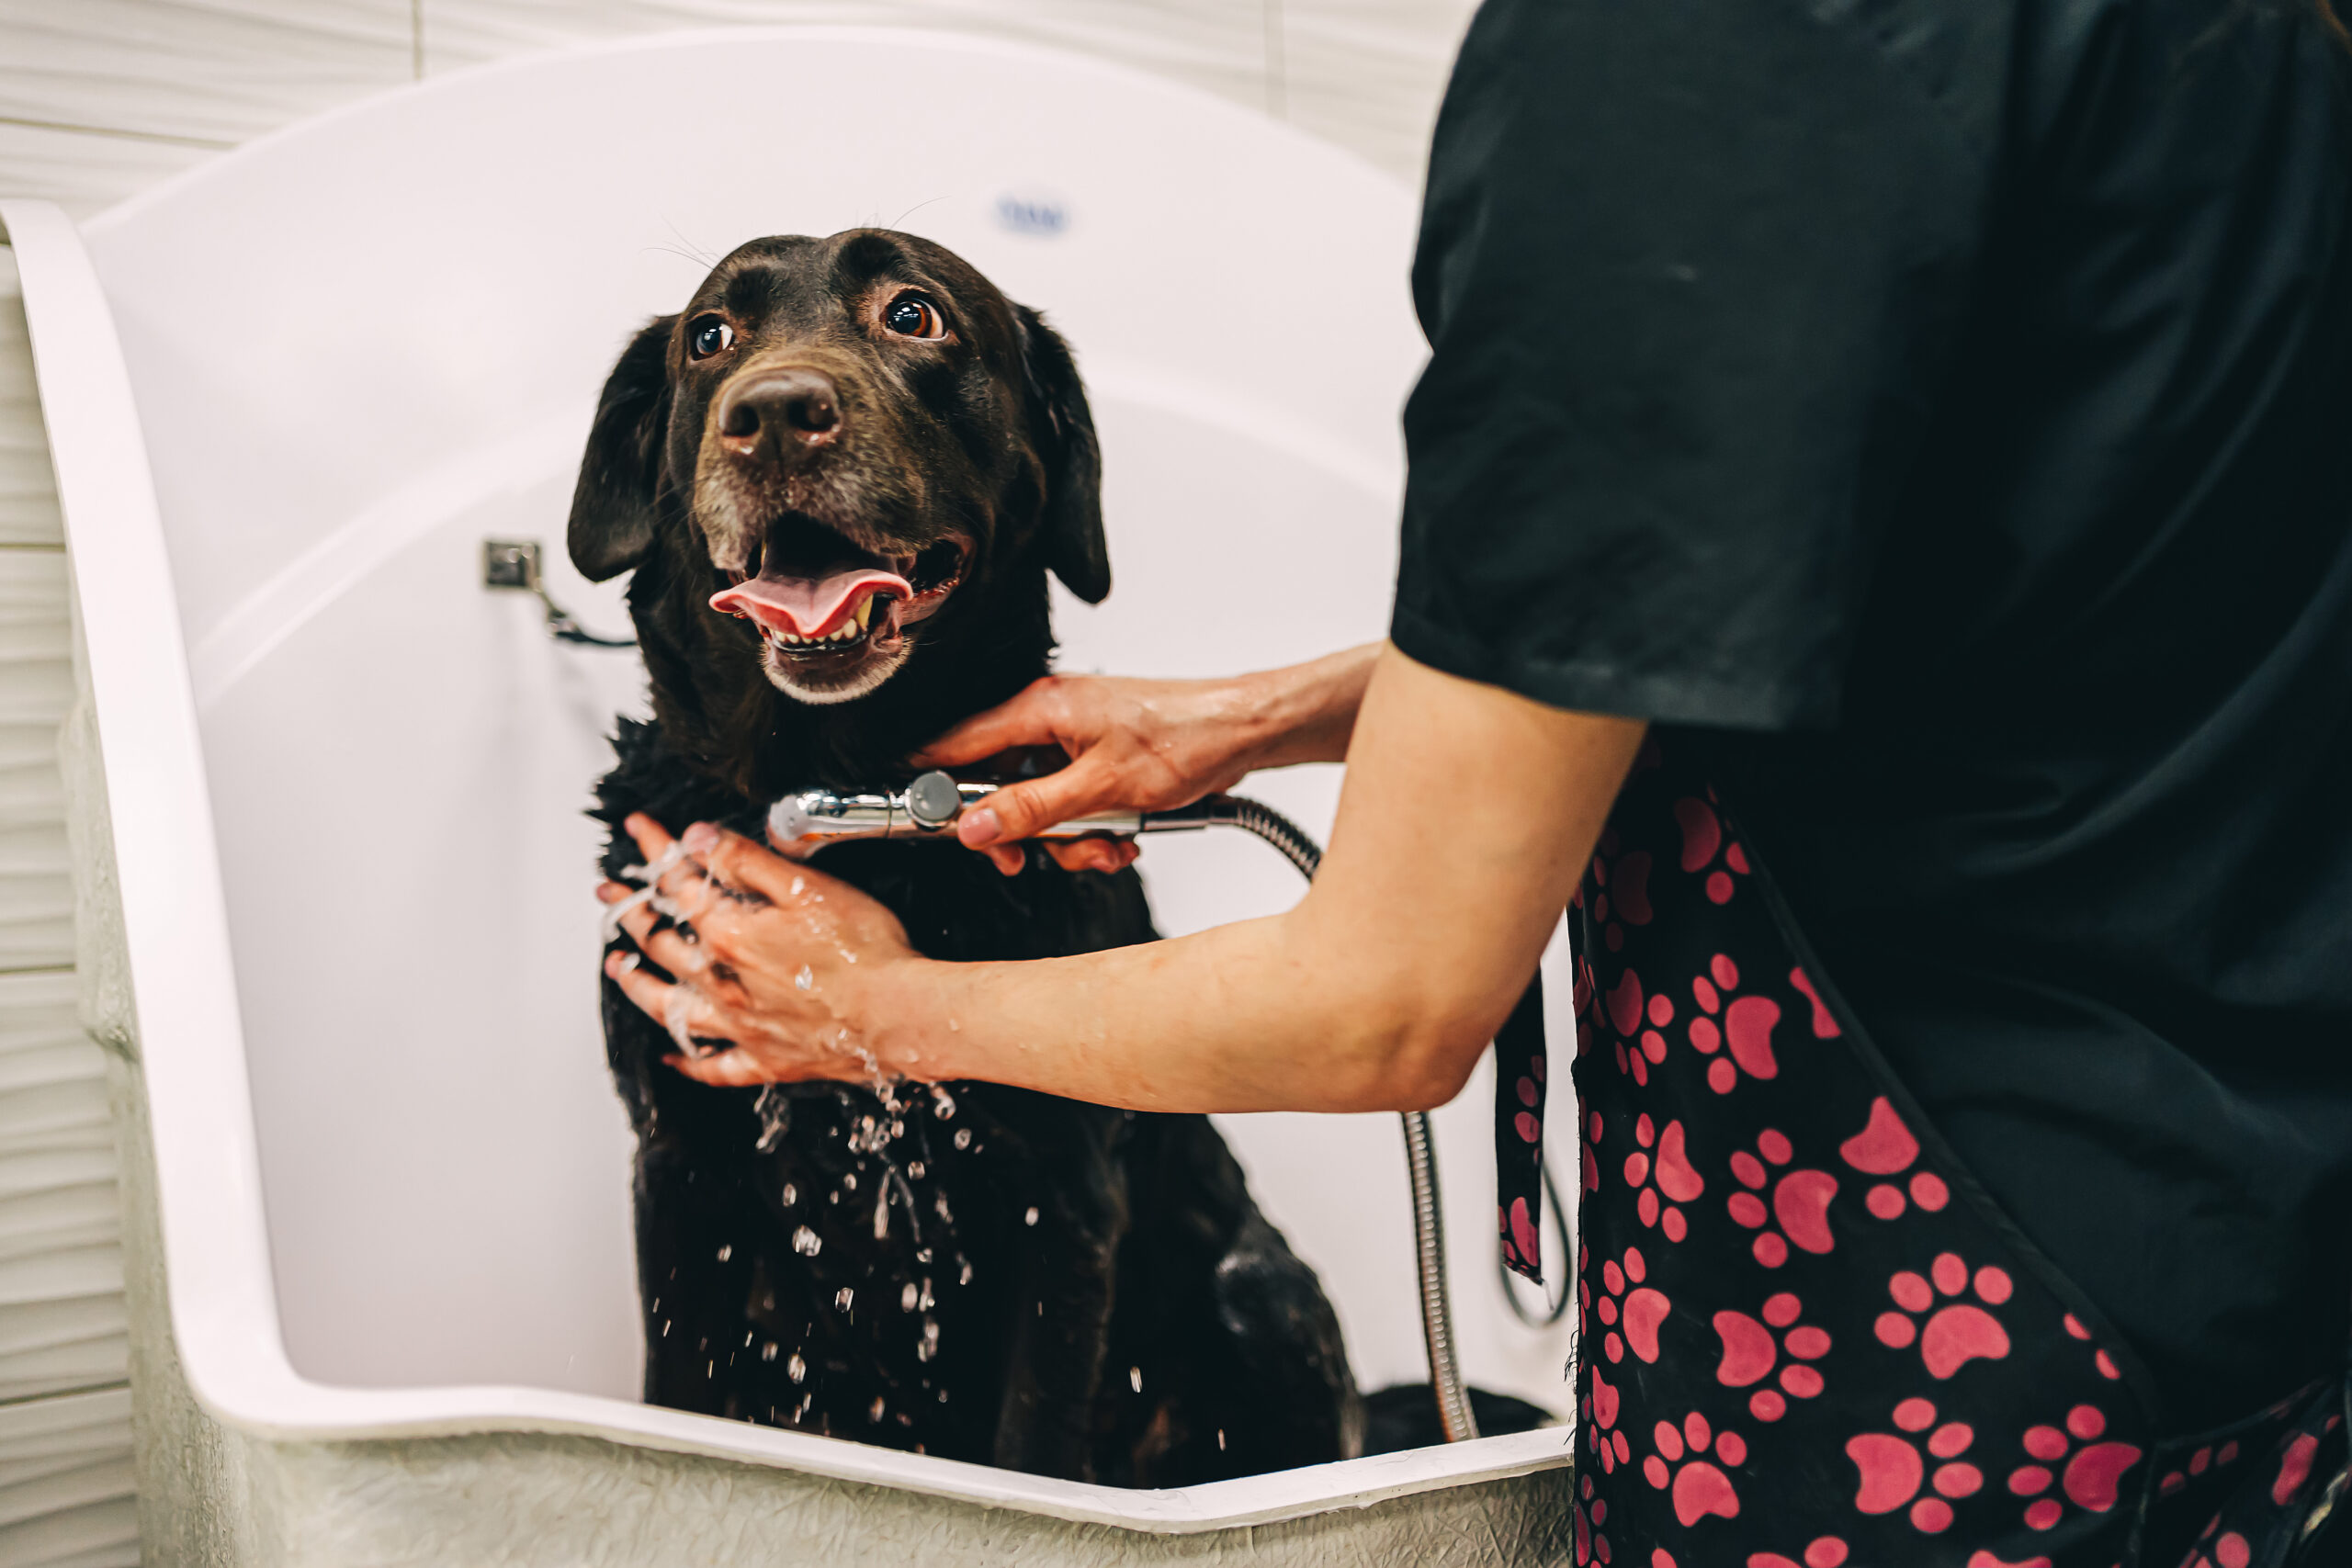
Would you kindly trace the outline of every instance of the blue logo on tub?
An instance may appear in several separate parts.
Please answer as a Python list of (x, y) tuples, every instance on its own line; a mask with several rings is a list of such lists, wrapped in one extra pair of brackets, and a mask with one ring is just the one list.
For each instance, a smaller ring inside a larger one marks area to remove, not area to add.
[(1001, 225), (1012, 232), (1045, 237), (1057, 237), (1068, 229), (1071, 218), (1067, 205), (1059, 197), (1035, 192), (1013, 191), (1001, 196), (996, 202), (996, 215)]

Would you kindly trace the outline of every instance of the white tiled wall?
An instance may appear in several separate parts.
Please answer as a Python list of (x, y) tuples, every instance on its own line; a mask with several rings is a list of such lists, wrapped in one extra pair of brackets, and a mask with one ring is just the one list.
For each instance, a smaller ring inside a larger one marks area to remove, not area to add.
[[(944, 27), (1034, 41), (1120, 61), (1290, 119), (1415, 184), (1449, 60), (1476, 0), (0, 0), (0, 194), (50, 198), (85, 217), (261, 132), (419, 77), (544, 49), (662, 29), (792, 22)], [(0, 1568), (111, 1568), (136, 1563), (114, 1177), (98, 1054), (74, 1024), (70, 903), (54, 739), (69, 694), (64, 558), (11, 262), (0, 245)]]

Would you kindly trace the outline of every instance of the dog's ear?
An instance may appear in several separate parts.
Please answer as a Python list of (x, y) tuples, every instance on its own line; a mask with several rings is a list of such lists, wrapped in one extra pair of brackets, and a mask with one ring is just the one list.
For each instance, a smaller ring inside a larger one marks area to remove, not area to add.
[(1100, 603), (1111, 590), (1111, 574), (1102, 513), (1100, 452), (1091, 411), (1069, 349), (1035, 310), (1016, 306), (1024, 377), (1038, 451), (1045, 471), (1046, 492), (1040, 527), (1048, 566), (1073, 593), (1089, 604)]
[(650, 551), (654, 538), (656, 488), (669, 400), (666, 353), (675, 315), (655, 319), (637, 333), (620, 357), (603, 389), (582, 462), (568, 524), (567, 543), (572, 563), (591, 581), (602, 581), (639, 564)]

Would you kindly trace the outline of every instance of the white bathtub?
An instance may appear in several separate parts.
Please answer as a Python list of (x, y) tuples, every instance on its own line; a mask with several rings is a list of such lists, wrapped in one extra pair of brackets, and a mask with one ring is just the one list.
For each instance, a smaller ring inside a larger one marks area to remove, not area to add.
[[(1566, 1427), (1159, 1494), (1071, 1484), (642, 1406), (628, 1219), (628, 1132), (602, 1065), (586, 797), (613, 715), (642, 705), (635, 655), (550, 642), (528, 597), (481, 589), (485, 536), (546, 539), (555, 593), (594, 628), (626, 630), (616, 587), (591, 589), (559, 560), (571, 479), (596, 387), (628, 330), (682, 300), (710, 259), (753, 235), (893, 223), (953, 245), (1075, 343), (1102, 431), (1116, 592), (1097, 611), (1060, 600), (1065, 668), (1201, 674), (1301, 658), (1383, 632), (1401, 468), (1395, 416), (1421, 352), (1406, 293), (1410, 196), (1338, 151), (1208, 98), (1100, 63), (940, 35), (802, 29), (679, 36), (450, 75), (266, 138), (74, 231), (38, 203), (0, 204), (19, 263), (78, 589), (83, 706), (70, 730), (89, 1024), (116, 1051), (130, 1197), (142, 1513), (151, 1562), (1106, 1562), (1246, 1553), (1252, 1561), (1553, 1562), (1566, 1533)], [(1365, 1387), (1423, 1378), (1399, 1138), (1392, 1117), (1226, 1119), (1263, 1207), (1323, 1275)], [(1508, 1311), (1495, 1271), (1488, 1083), (1438, 1116), (1458, 1337), (1471, 1380), (1564, 1411), (1566, 1327), (1528, 1328)], [(1159, 840), (1144, 862), (1163, 930), (1178, 933), (1295, 898), (1294, 874), (1251, 840)], [(1337, 787), (1330, 770), (1259, 778), (1249, 787), (1322, 830)]]

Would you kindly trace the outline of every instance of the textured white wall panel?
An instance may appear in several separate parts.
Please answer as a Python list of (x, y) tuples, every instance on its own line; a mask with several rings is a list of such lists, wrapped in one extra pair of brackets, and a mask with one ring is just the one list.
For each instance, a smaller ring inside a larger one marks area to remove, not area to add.
[[(217, 147), (119, 133), (82, 131), (0, 121), (0, 170), (9, 196), (54, 201), (77, 219), (86, 218), (218, 152)], [(22, 361), (21, 323), (10, 310), (10, 323), (0, 329), (0, 336), (12, 333), (14, 337), (0, 343), (0, 379), (7, 382), (11, 397), (16, 382), (29, 373)], [(0, 54), (9, 46), (6, 34), (0, 32)], [(0, 423), (14, 424), (2, 412)]]
[(1284, 113), (1295, 124), (1351, 149), (1419, 188), (1426, 164), (1429, 135), (1455, 52), (1476, 6), (1475, 0), (1279, 0), (1283, 36)]
[(109, 130), (227, 145), (414, 76), (412, 0), (0, 0), (0, 119), (58, 127)]
[[(132, 1492), (116, 1160), (99, 1052), (78, 1025), (73, 912), (55, 737), (72, 691), (65, 556), (10, 253), (0, 247), (0, 1568), (110, 1568), (138, 1562)], [(85, 210), (200, 155), (184, 147), (0, 126), (0, 179), (15, 189), (61, 189), (83, 173)]]
[(132, 1568), (140, 1560), (130, 1470), (130, 1401), (127, 1388), (0, 1406), (0, 1568)]
[[(1259, 108), (1269, 103), (1266, 0), (423, 0), (423, 50), (427, 73), (571, 42), (670, 28), (762, 24), (826, 23), (945, 28), (1062, 47), (1136, 65)], [(788, 92), (790, 84), (714, 83), (719, 92)], [(659, 106), (637, 106), (636, 112), (659, 113)]]
[[(62, 548), (62, 519), (58, 512), (34, 381), (12, 252), (0, 245), (0, 547), (31, 545)], [(8, 161), (10, 127), (0, 128), (0, 179), (14, 180), (16, 165)]]
[(68, 965), (73, 962), (72, 897), (56, 769), (55, 736), (72, 695), (62, 551), (42, 547), (0, 547), (0, 971)]
[(74, 975), (62, 970), (0, 976), (0, 1401), (120, 1382), (126, 1373), (119, 1213), (102, 1054), (79, 1028)]

